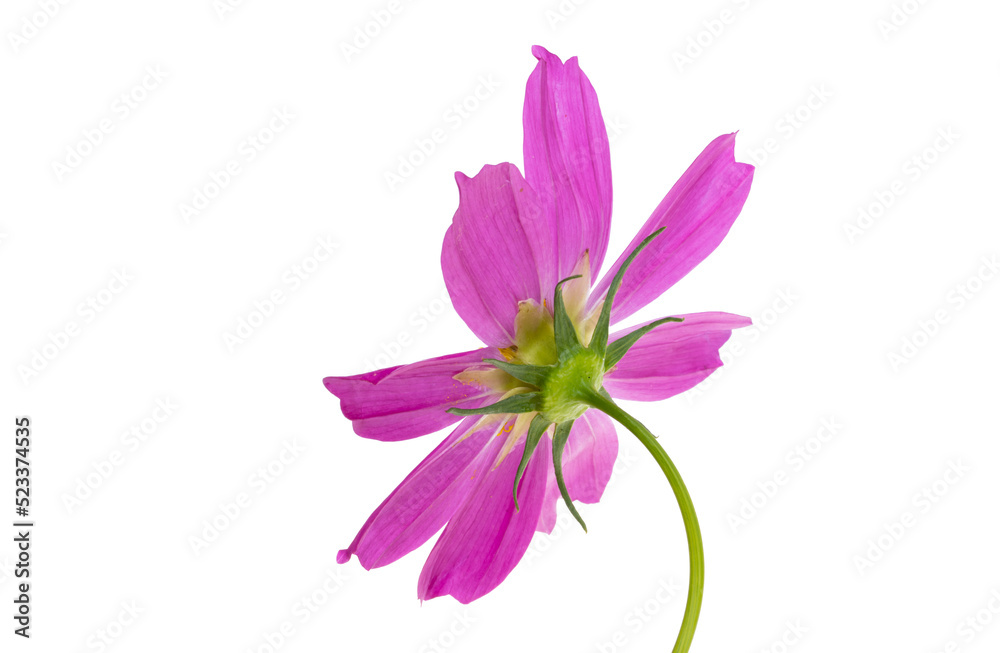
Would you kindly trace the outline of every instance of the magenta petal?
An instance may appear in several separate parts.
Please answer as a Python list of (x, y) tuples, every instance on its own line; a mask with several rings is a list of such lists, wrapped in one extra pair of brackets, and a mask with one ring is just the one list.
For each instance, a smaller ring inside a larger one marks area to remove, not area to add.
[(547, 228), (545, 244), (555, 261), (551, 276), (542, 276), (542, 292), (548, 299), (556, 282), (571, 275), (584, 251), (589, 250), (592, 274), (597, 275), (607, 250), (612, 206), (612, 187), (608, 138), (595, 90), (573, 56), (564, 65), (558, 57), (538, 45), (531, 50), (538, 62), (527, 82), (523, 112), (525, 178), (538, 194)]
[(464, 420), (437, 448), (414, 469), (371, 515), (349, 547), (339, 552), (337, 559), (342, 565), (355, 553), (366, 570), (387, 565), (422, 545), (444, 525), (465, 499), (473, 482), (470, 467), (476, 467), (477, 457), (481, 458), (493, 432), (491, 428), (474, 429), (480, 418), (470, 417)]
[[(585, 503), (596, 503), (600, 500), (612, 474), (618, 451), (618, 440), (612, 420), (599, 410), (588, 410), (574, 423), (563, 453), (562, 465), (564, 479), (571, 499)], [(556, 506), (562, 501), (553, 469), (549, 468), (546, 495), (537, 530), (550, 534), (556, 522)]]
[[(690, 389), (722, 365), (718, 350), (729, 338), (733, 329), (751, 325), (750, 318), (721, 312), (681, 315), (683, 322), (670, 322), (657, 327), (640, 339), (604, 378), (604, 388), (615, 398), (646, 401), (661, 400)], [(613, 341), (642, 326), (641, 324), (611, 335)]]
[(450, 407), (472, 408), (490, 403), (495, 394), (491, 389), (457, 381), (453, 377), (471, 366), (482, 364), (483, 358), (495, 358), (500, 355), (495, 349), (484, 348), (353, 376), (324, 378), (324, 384), (329, 391), (340, 398), (343, 415), (352, 421), (355, 432), (360, 436), (385, 441), (399, 441), (438, 431), (462, 418), (445, 412)]
[(713, 251), (722, 241), (738, 215), (749, 193), (754, 169), (752, 165), (735, 162), (734, 151), (735, 133), (718, 137), (708, 145), (670, 190), (624, 252), (597, 285), (591, 295), (591, 308), (605, 296), (611, 281), (626, 258), (644, 239), (663, 226), (666, 230), (638, 255), (624, 275), (622, 286), (615, 298), (611, 319), (615, 323), (635, 312), (656, 298), (684, 276)]
[(539, 267), (545, 265), (544, 261), (536, 263), (531, 245), (538, 240), (536, 232), (541, 225), (540, 211), (535, 194), (513, 164), (504, 163), (497, 165), (486, 165), (473, 179), (456, 172), (460, 195), (459, 207), (445, 236), (441, 260), (444, 279), (455, 309), (469, 327), (484, 343), (500, 347), (514, 343), (514, 324), (519, 301), (529, 299), (540, 301)]
[(418, 585), (418, 597), (423, 600), (449, 594), (463, 603), (468, 603), (488, 593), (502, 582), (525, 553), (535, 530), (545, 494), (547, 473), (551, 463), (551, 440), (547, 435), (542, 438), (520, 482), (518, 494), (520, 510), (515, 510), (512, 494), (514, 476), (524, 450), (524, 441), (514, 448), (497, 467), (492, 468), (503, 444), (503, 438), (495, 438), (489, 448), (490, 454), (475, 472), (476, 482), (466, 501), (455, 513), (435, 545), (421, 572)]

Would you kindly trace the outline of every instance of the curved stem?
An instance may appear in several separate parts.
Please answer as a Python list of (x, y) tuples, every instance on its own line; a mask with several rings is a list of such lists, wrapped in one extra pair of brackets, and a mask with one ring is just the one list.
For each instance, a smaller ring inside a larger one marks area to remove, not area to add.
[(667, 478), (675, 495), (681, 511), (686, 531), (689, 551), (690, 565), (688, 596), (684, 615), (679, 633), (673, 649), (673, 653), (685, 653), (689, 650), (699, 618), (704, 586), (704, 553), (699, 524), (691, 498), (677, 468), (650, 431), (637, 420), (617, 406), (610, 398), (594, 392), (586, 397), (586, 403), (602, 411), (620, 423), (635, 435), (652, 455)]

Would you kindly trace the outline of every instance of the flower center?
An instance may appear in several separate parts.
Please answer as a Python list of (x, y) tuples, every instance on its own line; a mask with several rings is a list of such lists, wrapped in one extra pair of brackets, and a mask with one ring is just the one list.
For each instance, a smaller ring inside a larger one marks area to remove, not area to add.
[(581, 401), (580, 390), (598, 391), (601, 387), (604, 373), (603, 358), (587, 348), (600, 308), (585, 316), (586, 301), (589, 289), (589, 277), (567, 281), (564, 292), (566, 313), (578, 341), (585, 346), (560, 352), (556, 342), (553, 316), (546, 305), (530, 300), (520, 302), (515, 325), (515, 344), (500, 350), (507, 362), (516, 365), (548, 367), (545, 381), (534, 384), (516, 380), (512, 381), (529, 391), (540, 391), (542, 402), (540, 413), (551, 422), (573, 421), (589, 408)]

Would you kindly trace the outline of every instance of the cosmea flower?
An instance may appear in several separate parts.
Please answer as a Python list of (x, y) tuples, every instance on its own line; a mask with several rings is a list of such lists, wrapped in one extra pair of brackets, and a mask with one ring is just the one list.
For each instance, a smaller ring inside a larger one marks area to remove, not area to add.
[(608, 334), (609, 326), (635, 313), (677, 282), (718, 246), (739, 214), (750, 188), (754, 167), (734, 161), (734, 133), (713, 139), (672, 187), (622, 255), (600, 276), (609, 240), (612, 192), (608, 139), (596, 94), (574, 57), (565, 62), (537, 45), (532, 52), (539, 61), (528, 79), (523, 112), (524, 176), (513, 163), (487, 165), (472, 179), (458, 172), (459, 206), (444, 239), (441, 260), (445, 282), (456, 311), (486, 347), (359, 375), (323, 379), (359, 436), (394, 442), (432, 433), (458, 422), (455, 428), (374, 511), (349, 547), (338, 553), (340, 564), (356, 555), (366, 569), (387, 565), (417, 548), (444, 527), (423, 568), (417, 588), (420, 600), (449, 594), (465, 604), (484, 595), (501, 583), (523, 556), (535, 531), (552, 532), (560, 494), (579, 520), (571, 501), (598, 502), (610, 477), (619, 446), (609, 413), (635, 432), (608, 397), (646, 401), (665, 399), (693, 387), (722, 364), (717, 351), (735, 328), (751, 324), (748, 318), (721, 312), (685, 314)]

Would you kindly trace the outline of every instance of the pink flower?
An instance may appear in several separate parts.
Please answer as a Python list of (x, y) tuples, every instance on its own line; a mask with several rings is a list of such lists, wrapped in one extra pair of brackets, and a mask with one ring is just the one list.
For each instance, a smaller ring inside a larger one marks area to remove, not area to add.
[[(366, 569), (384, 566), (414, 550), (444, 527), (424, 566), (417, 585), (420, 600), (449, 594), (466, 604), (497, 588), (523, 556), (535, 531), (552, 532), (560, 490), (552, 456), (561, 454), (562, 479), (570, 499), (586, 503), (598, 502), (610, 477), (619, 446), (611, 420), (597, 409), (539, 407), (527, 403), (536, 388), (504, 371), (552, 366), (559, 362), (557, 303), (563, 302), (575, 339), (585, 347), (592, 340), (612, 281), (630, 253), (659, 231), (626, 270), (609, 312), (613, 324), (638, 311), (672, 286), (718, 246), (739, 214), (750, 188), (754, 167), (734, 161), (734, 133), (713, 139), (669, 191), (625, 251), (595, 285), (609, 242), (612, 194), (608, 140), (596, 93), (574, 57), (565, 62), (537, 45), (532, 50), (538, 62), (527, 83), (523, 114), (525, 175), (511, 162), (485, 166), (473, 179), (458, 172), (459, 207), (446, 234), (441, 259), (445, 281), (456, 311), (486, 347), (360, 375), (323, 379), (359, 436), (393, 442), (428, 434), (458, 422), (457, 426), (374, 511), (349, 547), (337, 554), (341, 564), (355, 554)], [(684, 314), (649, 331), (593, 381), (613, 398), (647, 401), (664, 399), (693, 387), (722, 365), (718, 350), (736, 328), (751, 324), (748, 318), (721, 312)], [(509, 413), (458, 416), (448, 409), (479, 409), (502, 401), (524, 404)], [(546, 430), (524, 454), (534, 416), (544, 412)], [(565, 420), (569, 433), (553, 450), (548, 424)], [(609, 336), (611, 344), (644, 325), (637, 325)], [(518, 477), (517, 506), (511, 492)], [(564, 283), (559, 296), (556, 283), (580, 275)]]

